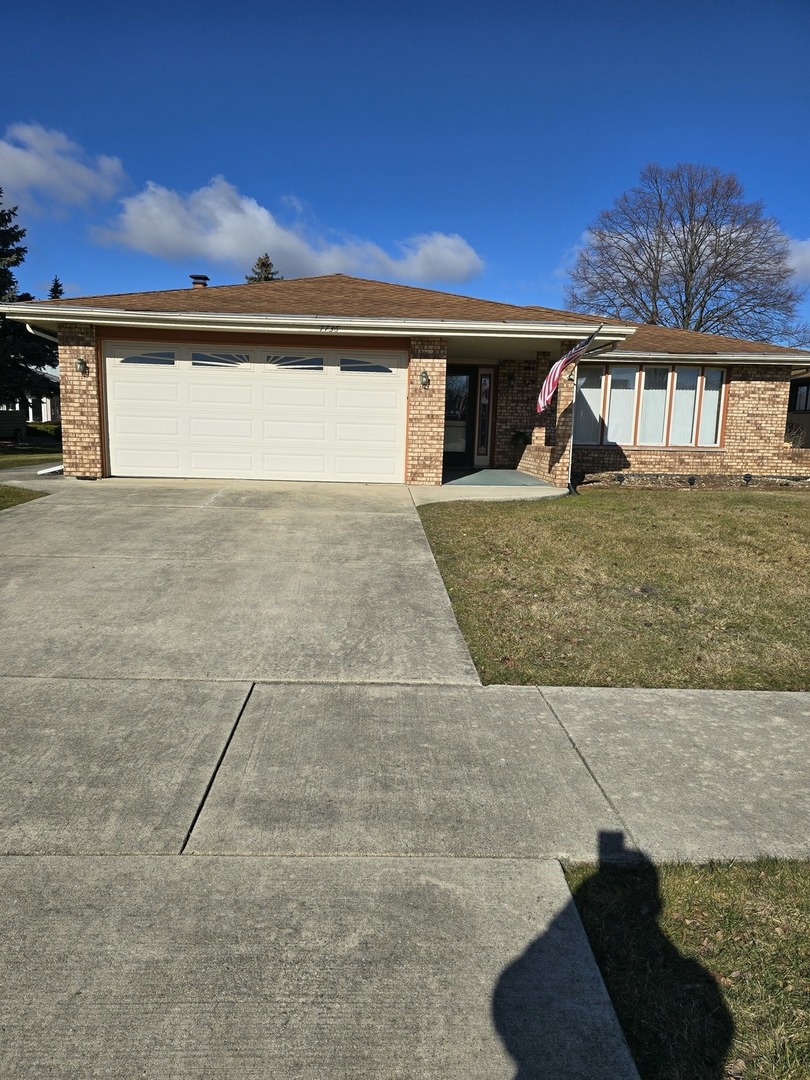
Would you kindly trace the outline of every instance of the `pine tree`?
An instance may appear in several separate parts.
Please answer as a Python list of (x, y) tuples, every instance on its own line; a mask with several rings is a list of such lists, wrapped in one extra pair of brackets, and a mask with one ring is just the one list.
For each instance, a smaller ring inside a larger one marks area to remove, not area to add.
[(64, 288), (58, 276), (54, 276), (48, 295), (48, 299), (54, 300), (62, 298), (64, 295)]
[(266, 252), (258, 257), (252, 269), (250, 274), (245, 277), (246, 283), (254, 283), (267, 281), (284, 280), (282, 275), (275, 269), (268, 253)]
[[(45, 340), (29, 333), (23, 324), (0, 315), (0, 403), (14, 405), (18, 400), (44, 396), (53, 392), (54, 384), (43, 372), (44, 367), (56, 365), (56, 349)], [(2, 207), (3, 192), (0, 188), (0, 302), (27, 302), (35, 298), (30, 294), (18, 292), (17, 279), (12, 271), (24, 261), (27, 250), (21, 243), (27, 230), (16, 224), (17, 207)]]
[(17, 283), (12, 270), (23, 262), (28, 249), (19, 242), (25, 237), (26, 230), (15, 224), (17, 206), (6, 208), (2, 207), (3, 191), (0, 187), (0, 301), (14, 301), (17, 297)]

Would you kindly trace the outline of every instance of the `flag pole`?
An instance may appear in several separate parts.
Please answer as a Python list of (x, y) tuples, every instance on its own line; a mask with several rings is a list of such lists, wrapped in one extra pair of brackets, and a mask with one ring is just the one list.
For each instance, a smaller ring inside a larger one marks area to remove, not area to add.
[(571, 407), (571, 424), (569, 440), (569, 459), (567, 485), (569, 495), (578, 495), (576, 488), (572, 481), (572, 472), (574, 449), (574, 437), (576, 410), (577, 386), (578, 367), (579, 359), (574, 365), (571, 377), (573, 382), (573, 391)]
[[(604, 345), (589, 352), (585, 351), (576, 361), (570, 378), (573, 382), (573, 391), (571, 407), (571, 427), (569, 439), (570, 444), (567, 486), (569, 494), (578, 495), (576, 488), (572, 481), (572, 473), (574, 449), (574, 440), (576, 409), (578, 367), (580, 360), (604, 350)], [(602, 329), (604, 324), (601, 324), (592, 336), (592, 341)]]

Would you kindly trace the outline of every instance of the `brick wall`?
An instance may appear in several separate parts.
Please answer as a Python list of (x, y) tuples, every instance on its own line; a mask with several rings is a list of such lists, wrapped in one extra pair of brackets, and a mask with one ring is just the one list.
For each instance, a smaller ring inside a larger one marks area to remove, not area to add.
[[(442, 480), (447, 356), (447, 342), (438, 338), (415, 338), (410, 341), (408, 380), (408, 405), (406, 467), (406, 483), (424, 485), (440, 485)], [(429, 387), (422, 387), (420, 380), (423, 371), (427, 372), (430, 382)]]
[(810, 476), (810, 450), (795, 450), (784, 441), (790, 376), (790, 367), (729, 367), (725, 427), (721, 448), (683, 449), (608, 447), (576, 447), (574, 455), (574, 472), (580, 475), (604, 472), (649, 474), (711, 476)]
[[(97, 478), (103, 476), (103, 437), (100, 398), (100, 374), (98, 370), (95, 328), (72, 324), (60, 324), (58, 330), (64, 475), (85, 478)], [(82, 358), (87, 366), (87, 374), (76, 372), (75, 363)]]
[[(573, 392), (574, 383), (568, 381), (568, 371), (563, 377), (550, 407), (541, 415), (537, 414), (536, 403), (540, 388), (553, 363), (574, 345), (575, 341), (563, 341), (554, 353), (548, 351), (538, 352), (533, 360), (501, 360), (498, 371), (498, 399), (493, 468), (517, 468), (539, 479), (564, 487), (568, 481)], [(515, 439), (515, 432), (524, 434), (531, 440), (528, 444)]]

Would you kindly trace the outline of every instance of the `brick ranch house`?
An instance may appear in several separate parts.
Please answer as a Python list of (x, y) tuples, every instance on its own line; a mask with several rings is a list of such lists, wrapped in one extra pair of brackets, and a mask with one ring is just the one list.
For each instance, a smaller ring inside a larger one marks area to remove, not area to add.
[[(207, 288), (205, 277), (194, 275), (188, 289), (1, 305), (3, 313), (58, 338), (65, 473), (87, 479), (115, 476), (240, 478), (440, 484), (447, 467), (519, 469), (559, 486), (567, 485), (575, 382), (564, 377), (550, 409), (538, 418), (534, 403), (551, 364), (603, 321), (595, 317), (539, 307), (518, 306), (339, 275)], [(603, 472), (642, 476), (810, 476), (810, 451), (795, 449), (784, 441), (791, 376), (810, 369), (810, 355), (787, 348), (605, 319), (595, 344), (604, 348), (596, 359), (578, 363), (573, 476)]]

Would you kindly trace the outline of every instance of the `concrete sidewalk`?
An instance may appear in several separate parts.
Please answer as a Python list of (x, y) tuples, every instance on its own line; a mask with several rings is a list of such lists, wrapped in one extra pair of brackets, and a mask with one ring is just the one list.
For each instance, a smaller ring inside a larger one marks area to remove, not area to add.
[(597, 860), (600, 836), (621, 837), (656, 860), (809, 855), (810, 706), (807, 695), (480, 686), (406, 490), (282, 485), (62, 481), (54, 496), (4, 513), (0, 521), (4, 562), (0, 710), (0, 1066), (2, 1077), (298, 1078), (490, 1080), (540, 1076), (547, 1080), (638, 1080), (560, 869), (560, 860)]

